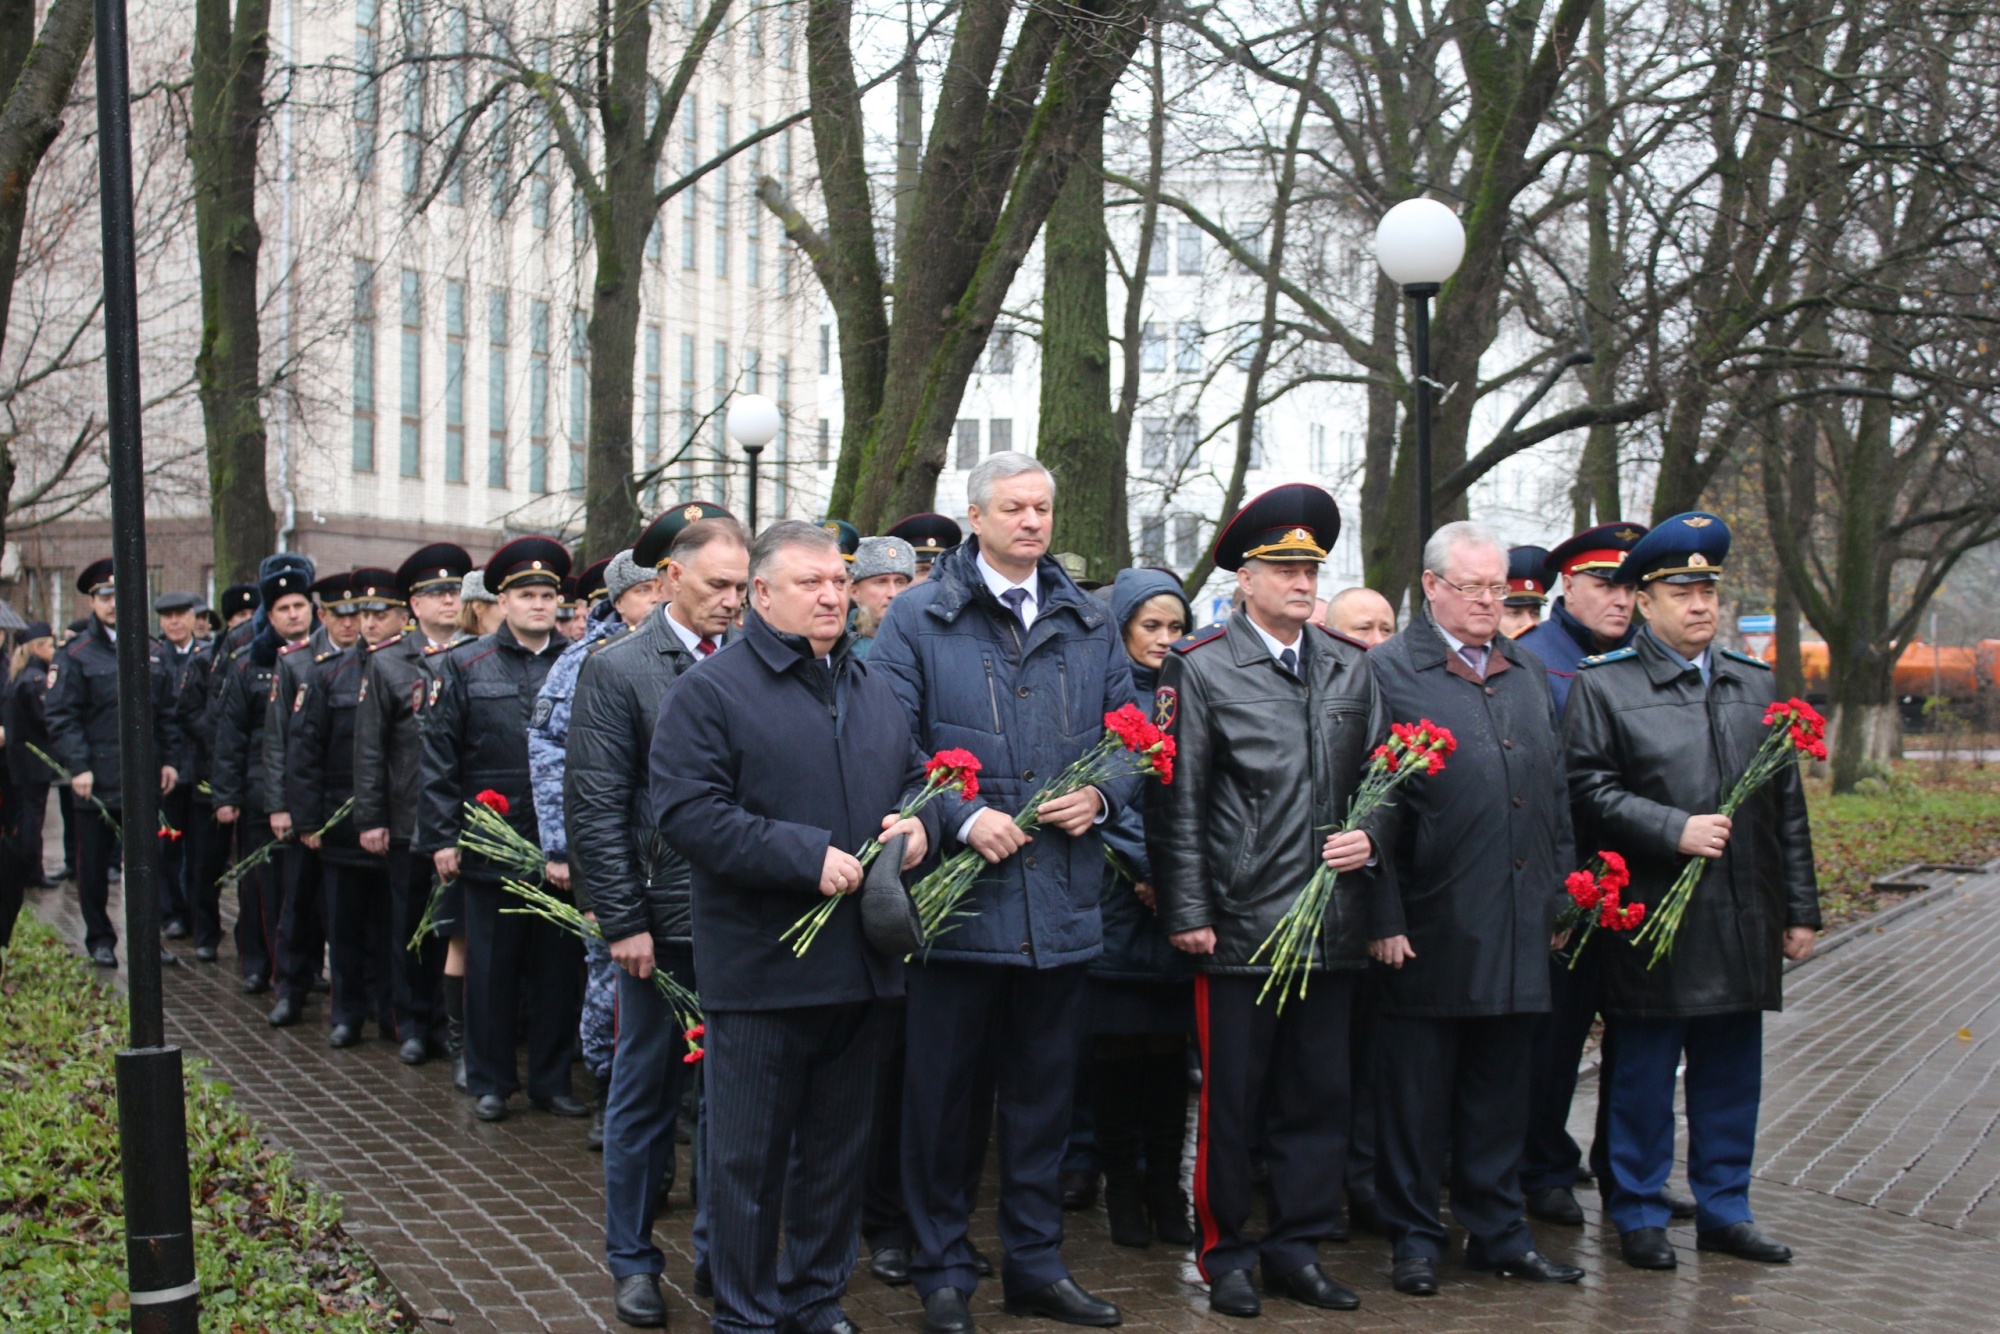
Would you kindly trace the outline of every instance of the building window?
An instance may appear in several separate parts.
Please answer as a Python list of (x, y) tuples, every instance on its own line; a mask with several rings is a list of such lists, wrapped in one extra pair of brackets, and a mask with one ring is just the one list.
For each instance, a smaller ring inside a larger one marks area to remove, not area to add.
[(995, 375), (1009, 375), (1013, 373), (1015, 360), (1014, 333), (1013, 329), (996, 327), (990, 335), (987, 352), (988, 372)]
[(1190, 414), (1184, 414), (1175, 418), (1173, 424), (1174, 457), (1173, 464), (1177, 472), (1184, 472), (1196, 464), (1199, 450), (1200, 430), (1196, 417)]
[(788, 500), (789, 454), (789, 390), (790, 368), (788, 357), (779, 357), (776, 366), (776, 399), (779, 409), (779, 424), (774, 446), (774, 512), (780, 518), (786, 513)]
[(1138, 559), (1141, 564), (1157, 566), (1165, 564), (1165, 518), (1159, 514), (1142, 517)]
[(1267, 466), (1266, 461), (1264, 430), (1264, 422), (1260, 414), (1252, 421), (1251, 447), (1248, 468), (1252, 470), (1262, 470)]
[(1176, 327), (1176, 353), (1175, 370), (1184, 374), (1198, 374), (1204, 369), (1203, 346), (1203, 334), (1198, 321), (1182, 321)]
[(988, 424), (988, 451), (995, 454), (1012, 450), (1013, 446), (1011, 419), (991, 419)]
[(694, 335), (686, 334), (681, 336), (680, 355), (681, 385), (680, 415), (681, 421), (678, 450), (680, 459), (679, 470), (678, 499), (683, 503), (693, 499), (694, 444), (697, 432), (696, 397), (696, 348)]
[(961, 419), (956, 422), (955, 434), (956, 442), (956, 466), (961, 469), (969, 469), (976, 466), (979, 460), (980, 426), (976, 419)]
[[(509, 89), (503, 86), (495, 95), (494, 116), (488, 163), (491, 216), (497, 219), (504, 218), (510, 204), (513, 185), (511, 157), (513, 123), (509, 111)], [(504, 51), (504, 44), (496, 39), (496, 55)]]
[(1163, 327), (1157, 323), (1147, 322), (1142, 325), (1140, 345), (1140, 367), (1143, 372), (1161, 372), (1166, 370), (1167, 358), (1167, 339)]
[(1173, 531), (1173, 564), (1180, 567), (1192, 567), (1199, 558), (1200, 518), (1187, 513), (1174, 516)]
[(819, 374), (826, 375), (831, 373), (831, 331), (831, 325), (823, 323), (819, 326)]
[(730, 360), (727, 342), (717, 340), (713, 345), (713, 405), (711, 439), (714, 472), (711, 481), (711, 500), (718, 505), (727, 505), (727, 467), (728, 451), (726, 427), (726, 406), (731, 391)]
[(1168, 419), (1161, 417), (1150, 417), (1141, 419), (1141, 467), (1146, 470), (1158, 471), (1167, 467), (1168, 453)]
[(831, 465), (831, 454), (830, 420), (821, 417), (817, 423), (816, 458), (816, 468), (823, 470)]
[(746, 349), (743, 355), (742, 385), (743, 391), (749, 394), (762, 394), (761, 351), (754, 349)]
[(506, 408), (508, 317), (508, 298), (504, 291), (496, 289), (489, 292), (488, 321), (489, 361), (487, 375), (488, 401), (488, 429), (487, 486), (503, 490), (508, 486)]
[(645, 506), (650, 509), (658, 504), (658, 478), (662, 441), (662, 331), (658, 326), (648, 325), (644, 335), (644, 382), (642, 406), (642, 441), (647, 479)]
[[(682, 190), (682, 231), (681, 264), (684, 270), (693, 271), (697, 266), (698, 185), (691, 182)], [(683, 143), (682, 169), (684, 177), (691, 177), (698, 166), (698, 102), (692, 94), (686, 100), (684, 112), (686, 131)]]
[(354, 263), (353, 294), (353, 423), (352, 464), (355, 471), (372, 471), (375, 466), (374, 317), (373, 268), (366, 260)]
[(401, 340), (400, 357), (400, 474), (405, 477), (421, 476), (421, 296), (419, 274), (406, 268), (400, 275)]
[[(452, 7), (446, 12), (447, 48), (455, 57), (447, 71), (447, 99), (445, 132), (454, 136), (462, 130), (468, 110), (468, 67), (464, 58), (469, 46), (467, 15), (462, 8)], [(448, 204), (463, 205), (465, 198), (463, 159), (462, 155), (451, 166), (446, 182), (445, 197)]]
[(354, 114), (353, 149), (357, 179), (365, 181), (373, 179), (379, 113), (377, 13), (376, 0), (356, 0)]
[(1150, 276), (1166, 275), (1169, 271), (1169, 260), (1167, 252), (1168, 235), (1169, 229), (1165, 224), (1156, 226), (1151, 249), (1148, 256), (1147, 273)]
[(531, 303), (530, 335), (530, 437), (529, 490), (537, 495), (549, 492), (549, 435), (548, 420), (550, 339), (548, 302), (538, 300)]
[(425, 30), (421, 9), (418, 5), (405, 5), (402, 10), (403, 24), (402, 45), (407, 64), (402, 77), (401, 133), (403, 141), (402, 164), (402, 191), (407, 196), (416, 196), (422, 191), (425, 84), (425, 66), (419, 58), (426, 52)]
[[(779, 290), (781, 295), (791, 295), (793, 282), (793, 267), (796, 257), (796, 248), (780, 229), (778, 248), (780, 261)], [(791, 184), (792, 152), (791, 131), (785, 130), (778, 135), (779, 153), (779, 179), (785, 198), (790, 199)], [(788, 44), (790, 29), (790, 6), (788, 2), (783, 21)], [(784, 68), (790, 68), (788, 51)]]
[(585, 486), (585, 463), (588, 435), (588, 319), (582, 311), (573, 311), (569, 355), (569, 413), (570, 417), (568, 486), (571, 492), (581, 494)]
[(778, 13), (780, 68), (788, 72), (793, 68), (796, 26), (796, 8), (794, 0), (783, 0)]
[[(754, 197), (754, 190), (763, 173), (763, 148), (761, 142), (753, 145), (749, 151), (748, 183), (753, 193), (745, 202), (746, 217), (745, 222), (745, 278), (748, 286), (759, 286), (761, 282), (761, 251), (762, 211)], [(753, 137), (759, 133), (762, 127), (757, 117), (749, 121), (749, 134)], [(758, 29), (753, 28), (753, 51), (758, 45), (754, 35)], [(762, 10), (752, 10), (753, 15), (761, 15)]]
[(448, 282), (446, 286), (446, 359), (445, 404), (446, 430), (445, 480), (450, 483), (465, 483), (465, 377), (467, 321), (467, 289), (464, 283)]
[(749, 21), (749, 32), (748, 36), (749, 52), (752, 57), (761, 58), (764, 54), (764, 10), (761, 4), (752, 8), (747, 16)]
[[(728, 278), (729, 271), (730, 165), (726, 160), (713, 171), (713, 206), (715, 233), (714, 273), (719, 278)], [(718, 107), (715, 113), (715, 142), (718, 155), (730, 147), (730, 115), (728, 107)]]
[[(560, 151), (552, 122), (545, 109), (537, 108), (531, 118), (530, 138), (534, 157), (530, 183), (531, 223), (536, 229), (546, 230), (550, 224), (554, 164)], [(546, 75), (550, 67), (550, 51), (546, 42), (538, 44), (535, 54), (535, 69)]]
[(1203, 234), (1198, 226), (1191, 222), (1183, 221), (1179, 224), (1177, 236), (1177, 265), (1179, 273), (1185, 275), (1199, 275), (1203, 270)]

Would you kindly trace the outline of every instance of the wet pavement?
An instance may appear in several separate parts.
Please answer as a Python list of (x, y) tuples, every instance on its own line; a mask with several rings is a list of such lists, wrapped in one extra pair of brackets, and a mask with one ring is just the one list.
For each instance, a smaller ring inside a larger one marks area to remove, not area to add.
[[(1617, 1257), (1617, 1238), (1587, 1195), (1583, 1229), (1535, 1225), (1543, 1251), (1587, 1269), (1580, 1287), (1550, 1290), (1482, 1276), (1448, 1263), (1438, 1298), (1406, 1299), (1388, 1286), (1388, 1244), (1369, 1235), (1322, 1248), (1326, 1269), (1362, 1293), (1361, 1311), (1337, 1315), (1270, 1300), (1264, 1324), (1318, 1330), (1604, 1329), (1625, 1333), (1726, 1329), (1958, 1331), (2000, 1325), (2000, 866), (2000, 862), (1976, 876), (1947, 875), (1885, 920), (1861, 924), (1787, 979), (1788, 1011), (1767, 1018), (1767, 1073), (1753, 1204), (1764, 1228), (1797, 1250), (1796, 1263), (1774, 1268), (1697, 1252), (1691, 1223), (1672, 1228), (1682, 1267), (1670, 1274), (1632, 1272)], [(584, 1147), (585, 1124), (523, 1109), (501, 1124), (478, 1123), (441, 1062), (408, 1069), (382, 1040), (338, 1052), (327, 1047), (323, 997), (299, 1027), (274, 1031), (263, 1020), (271, 998), (240, 995), (229, 948), (220, 962), (165, 970), (167, 1033), (229, 1088), (271, 1144), (292, 1151), (304, 1173), (342, 1196), (348, 1226), (433, 1330), (567, 1334), (616, 1329), (601, 1252), (601, 1159)], [(1082, 1285), (1122, 1305), (1127, 1329), (1193, 1334), (1240, 1324), (1211, 1315), (1188, 1255), (1112, 1247), (1101, 1209), (1070, 1216), (1065, 1255)], [(707, 1310), (693, 1299), (685, 1148), (679, 1179), (658, 1230), (675, 1328), (705, 1325)], [(887, 1289), (859, 1269), (845, 1310), (864, 1332), (919, 1326), (922, 1312), (912, 1289)], [(1002, 1315), (997, 1284), (986, 1283), (973, 1302), (983, 1328), (1050, 1334), (1057, 1326)], [(31, 896), (37, 911), (79, 939), (72, 886)], [(990, 1176), (973, 1236), (996, 1259)], [(1581, 1086), (1572, 1126), (1587, 1135), (1595, 1080)]]

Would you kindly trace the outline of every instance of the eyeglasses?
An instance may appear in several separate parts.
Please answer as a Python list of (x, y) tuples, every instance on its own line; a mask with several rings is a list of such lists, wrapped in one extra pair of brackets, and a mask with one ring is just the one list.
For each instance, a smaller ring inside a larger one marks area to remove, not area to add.
[(1457, 584), (1439, 575), (1433, 575), (1438, 581), (1469, 601), (1480, 601), (1488, 598), (1503, 599), (1512, 591), (1507, 583), (1487, 584)]

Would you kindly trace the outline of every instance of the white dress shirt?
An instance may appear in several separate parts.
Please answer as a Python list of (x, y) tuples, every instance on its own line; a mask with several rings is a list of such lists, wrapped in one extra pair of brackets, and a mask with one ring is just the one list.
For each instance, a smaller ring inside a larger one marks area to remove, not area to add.
[(1024, 582), (1014, 583), (990, 565), (982, 552), (977, 558), (976, 566), (990, 591), (1005, 606), (1006, 602), (1002, 595), (1011, 589), (1025, 590), (1026, 596), (1020, 607), (1020, 618), (1024, 629), (1031, 629), (1038, 613), (1039, 569), (1033, 570)]

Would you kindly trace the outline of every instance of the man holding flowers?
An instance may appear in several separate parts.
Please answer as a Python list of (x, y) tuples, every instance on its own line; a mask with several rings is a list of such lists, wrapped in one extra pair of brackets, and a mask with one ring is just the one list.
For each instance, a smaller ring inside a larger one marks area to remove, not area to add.
[(1685, 1061), (1689, 1179), (1696, 1198), (1697, 1247), (1767, 1262), (1785, 1262), (1791, 1252), (1756, 1228), (1747, 1199), (1761, 1083), (1761, 1012), (1780, 1008), (1783, 963), (1810, 956), (1820, 918), (1808, 816), (1793, 753), (1821, 753), (1818, 715), (1801, 702), (1776, 703), (1772, 674), (1762, 661), (1712, 644), (1719, 624), (1718, 585), (1731, 542), (1728, 527), (1713, 514), (1689, 513), (1668, 518), (1635, 545), (1615, 576), (1634, 586), (1647, 624), (1630, 646), (1583, 661), (1571, 693), (1563, 733), (1581, 846), (1617, 849), (1631, 868), (1626, 900), (1648, 905), (1634, 948), (1604, 949), (1607, 1013), (1617, 1025), (1618, 1058), (1607, 1088), (1610, 1179), (1604, 1192), (1629, 1265), (1671, 1270), (1676, 1257), (1665, 1231), (1670, 1211), (1662, 1196), (1674, 1158), (1676, 1066)]
[[(1250, 1271), (1261, 1263), (1264, 1291), (1320, 1309), (1354, 1309), (1360, 1299), (1320, 1269), (1316, 1247), (1338, 1231), (1350, 1120), (1349, 1037), (1354, 986), (1367, 961), (1367, 909), (1375, 847), (1365, 829), (1344, 830), (1345, 816), (1389, 722), (1363, 645), (1308, 623), (1313, 617), (1318, 570), (1340, 529), (1334, 498), (1318, 486), (1280, 485), (1248, 503), (1217, 535), (1215, 563), (1237, 573), (1244, 605), (1229, 621), (1175, 647), (1163, 667), (1152, 710), (1176, 745), (1174, 781), (1148, 785), (1147, 843), (1163, 931), (1200, 966), (1195, 993), (1196, 1030), (1204, 1069), (1193, 1192), (1200, 1233), (1197, 1257), (1216, 1313), (1241, 1318), (1262, 1312)], [(1294, 971), (1275, 970), (1268, 943), (1322, 866), (1339, 875), (1305, 931)], [(1269, 1170), (1267, 1224), (1261, 1239), (1248, 1234), (1255, 1198), (1252, 1155), (1260, 1150)]]

